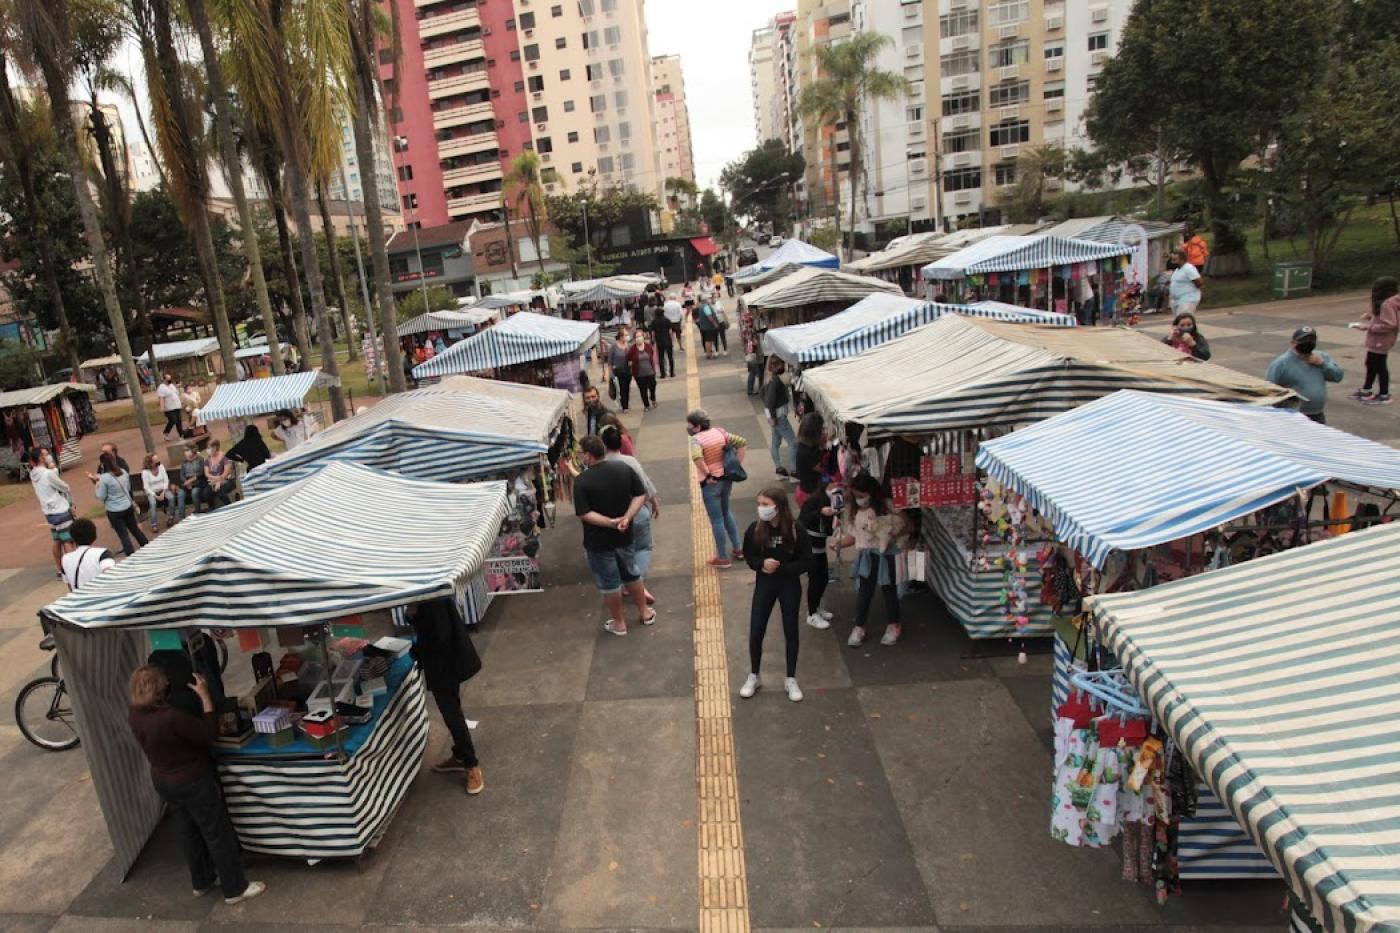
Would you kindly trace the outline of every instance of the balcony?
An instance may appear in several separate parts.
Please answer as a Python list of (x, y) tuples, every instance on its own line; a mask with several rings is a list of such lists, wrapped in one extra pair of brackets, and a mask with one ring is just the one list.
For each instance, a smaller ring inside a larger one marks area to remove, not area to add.
[(427, 38), (474, 27), (479, 28), (481, 24), (480, 16), (477, 10), (473, 9), (441, 15), (426, 17), (418, 22), (420, 38)]
[(499, 149), (497, 134), (493, 131), (444, 141), (439, 141), (437, 145), (439, 158), (443, 159), (457, 156)]
[(444, 187), (451, 187), (462, 184), (498, 179), (504, 177), (499, 162), (494, 161), (486, 163), (460, 168), (444, 170), (442, 175)]
[(450, 216), (457, 218), (461, 215), (471, 214), (500, 209), (502, 205), (502, 197), (500, 192), (493, 192), (485, 194), (471, 195), (462, 198), (452, 199), (447, 202), (447, 208)]
[(479, 103), (462, 105), (448, 109), (436, 111), (433, 118), (434, 128), (439, 130), (485, 120), (494, 120), (494, 112), (492, 104), (488, 101)]
[(488, 74), (485, 68), (471, 73), (428, 82), (428, 95), (431, 100), (479, 90), (489, 89), (490, 85)]
[(485, 57), (484, 45), (480, 38), (462, 41), (448, 46), (424, 51), (424, 65), (429, 68), (477, 59)]

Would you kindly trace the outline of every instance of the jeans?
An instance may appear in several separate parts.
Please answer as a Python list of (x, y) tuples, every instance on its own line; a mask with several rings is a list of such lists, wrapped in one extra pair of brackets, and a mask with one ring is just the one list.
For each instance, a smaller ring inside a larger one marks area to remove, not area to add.
[(636, 379), (640, 396), (644, 406), (654, 406), (656, 403), (656, 385), (657, 377), (653, 375), (648, 376), (637, 376)]
[(801, 577), (760, 573), (756, 577), (751, 609), (749, 648), (752, 674), (759, 674), (764, 639), (768, 623), (775, 603), (780, 603), (786, 650), (786, 677), (795, 677), (799, 643), (799, 612), (802, 594)]
[(1365, 360), (1365, 369), (1366, 373), (1364, 387), (1366, 391), (1370, 390), (1374, 381), (1379, 380), (1378, 394), (1389, 395), (1389, 378), (1387, 354), (1368, 351)]
[(135, 506), (119, 512), (107, 511), (108, 521), (120, 540), (124, 555), (131, 556), (135, 549), (132, 545), (133, 536), (140, 546), (144, 546), (150, 542), (141, 529), (136, 515)]
[(762, 385), (764, 368), (763, 362), (760, 362), (748, 364), (747, 371), (747, 384), (746, 391), (749, 396), (757, 394)]
[(638, 512), (631, 523), (633, 538), (631, 547), (634, 569), (641, 578), (645, 579), (653, 557), (652, 513), (649, 506), (643, 506)]
[(447, 687), (429, 688), (453, 742), (451, 755), (467, 768), (474, 768), (479, 766), (469, 728), (466, 723), (460, 697), (460, 685)]
[(183, 486), (174, 487), (175, 496), (176, 521), (184, 520), (186, 504), (188, 502), (192, 514), (198, 514), (199, 506), (204, 499), (204, 486), (196, 485), (188, 489)]
[(586, 549), (587, 562), (594, 577), (598, 591), (605, 596), (620, 592), (623, 588), (640, 580), (642, 574), (637, 570), (632, 546), (606, 550)]
[(671, 343), (657, 344), (657, 348), (659, 365), (658, 370), (658, 375), (663, 378), (669, 376), (674, 378), (676, 373), (675, 370), (674, 349)]
[(168, 522), (173, 520), (175, 513), (175, 497), (172, 490), (166, 493), (163, 499), (159, 498), (154, 494), (148, 492), (148, 502), (149, 522), (154, 529), (157, 523), (157, 512), (162, 506), (165, 510)]
[(613, 376), (617, 380), (618, 390), (618, 399), (621, 409), (625, 411), (629, 409), (630, 401), (630, 394), (632, 382), (632, 375), (628, 372), (613, 370)]
[(728, 328), (721, 326), (718, 331), (718, 339), (720, 347), (726, 354), (728, 353), (726, 332)]
[(229, 506), (236, 484), (235, 480), (230, 476), (221, 481), (217, 487), (210, 485), (205, 488), (205, 499), (208, 503), (211, 510), (218, 505)]
[[(865, 627), (876, 589), (882, 590), (888, 624), (900, 625), (900, 612), (897, 585), (893, 582), (883, 585), (879, 584), (880, 572), (879, 567), (872, 567), (869, 574), (858, 579), (856, 620), (855, 627)], [(880, 555), (878, 560), (889, 561), (887, 567), (889, 579), (894, 580), (893, 555)]]
[(733, 485), (731, 481), (721, 479), (708, 482), (701, 487), (702, 498), (715, 540), (717, 557), (727, 559), (730, 551), (737, 551), (741, 549), (741, 542), (735, 518), (730, 507), (730, 499)]
[(182, 413), (181, 407), (164, 411), (166, 421), (162, 432), (163, 436), (167, 436), (171, 429), (173, 428), (178, 436), (183, 436)]
[(824, 549), (812, 554), (808, 577), (807, 600), (809, 615), (817, 613), (830, 579), (829, 562), (827, 553)]
[(168, 784), (153, 779), (154, 787), (179, 825), (183, 849), (190, 872), (192, 889), (203, 890), (218, 881), (225, 898), (240, 896), (249, 887), (241, 863), (239, 841), (228, 814), (217, 779), (212, 773), (185, 784)]
[(788, 445), (788, 463), (785, 468), (791, 472), (795, 471), (795, 455), (796, 439), (793, 427), (787, 416), (783, 415), (775, 420), (772, 426), (772, 432), (770, 452), (775, 469), (780, 469), (785, 467), (780, 458), (781, 442), (785, 439)]

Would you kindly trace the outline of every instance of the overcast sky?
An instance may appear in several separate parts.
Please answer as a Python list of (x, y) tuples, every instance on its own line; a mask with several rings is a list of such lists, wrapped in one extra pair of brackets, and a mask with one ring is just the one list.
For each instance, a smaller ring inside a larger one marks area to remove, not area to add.
[(797, 7), (794, 0), (646, 0), (649, 47), (652, 55), (675, 54), (681, 55), (699, 187), (716, 185), (723, 166), (756, 145), (748, 61), (751, 32), (769, 22), (776, 13)]

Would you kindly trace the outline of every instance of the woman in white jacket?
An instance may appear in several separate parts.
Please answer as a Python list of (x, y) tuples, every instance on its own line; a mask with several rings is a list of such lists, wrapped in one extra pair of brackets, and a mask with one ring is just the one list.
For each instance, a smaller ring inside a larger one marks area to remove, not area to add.
[(157, 516), (158, 509), (163, 508), (166, 513), (166, 528), (172, 527), (175, 522), (175, 497), (172, 493), (169, 476), (158, 454), (152, 453), (146, 457), (142, 473), (143, 487), (147, 494), (150, 526), (153, 534), (159, 531)]

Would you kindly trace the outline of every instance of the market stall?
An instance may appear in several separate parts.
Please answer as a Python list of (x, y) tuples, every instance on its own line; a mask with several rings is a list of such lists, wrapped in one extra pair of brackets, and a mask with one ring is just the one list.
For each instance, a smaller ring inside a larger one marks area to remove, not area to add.
[(846, 271), (876, 277), (899, 285), (905, 294), (920, 294), (924, 292), (921, 270), (923, 266), (939, 258), (944, 254), (938, 244), (948, 235), (940, 232), (927, 232), (898, 237), (888, 243), (884, 249), (846, 264)]
[(802, 268), (751, 291), (740, 298), (740, 307), (752, 313), (756, 319), (756, 328), (761, 333), (769, 329), (803, 323), (831, 316), (868, 295), (881, 294), (904, 298), (898, 286), (871, 277), (854, 275), (825, 268)]
[[(223, 373), (223, 363), (217, 340), (212, 337), (154, 344), (156, 362), (163, 372), (169, 371), (180, 381), (217, 380)], [(130, 398), (131, 393), (126, 383), (124, 370), (120, 356), (115, 355), (90, 359), (79, 364), (80, 380), (102, 387), (101, 383), (111, 383), (116, 398)], [(135, 361), (144, 379), (151, 377), (146, 368), (151, 356), (148, 351), (137, 354)]]
[[(504, 483), (457, 485), (414, 480), (350, 464), (334, 464), (300, 482), (185, 520), (100, 577), (41, 611), (51, 624), (93, 783), (111, 837), (120, 874), (128, 872), (159, 820), (163, 808), (150, 783), (148, 764), (126, 725), (127, 679), (153, 648), (177, 648), (211, 629), (235, 629), (240, 650), (221, 679), (216, 665), (197, 667), (217, 685), (221, 739), (215, 757), (234, 826), (248, 851), (313, 859), (360, 855), (380, 836), (419, 770), (428, 730), (421, 675), (392, 642), (384, 653), (332, 639), (372, 633), (389, 609), (436, 598), (462, 599), (482, 573), (483, 562), (507, 509)], [(314, 709), (330, 707), (332, 695), (342, 728), (317, 724)], [(247, 719), (254, 712), (278, 720), (273, 733), (248, 729)], [(284, 654), (274, 668), (273, 651)]]
[(83, 436), (98, 429), (90, 395), (96, 391), (94, 386), (84, 383), (63, 383), (0, 393), (0, 425), (4, 432), (4, 447), (0, 467), (17, 475), (25, 473), (25, 453), (38, 446), (49, 449), (62, 469), (81, 462), (82, 456), (80, 441)]
[(247, 419), (274, 413), (283, 409), (298, 411), (305, 407), (307, 395), (314, 389), (340, 385), (339, 377), (328, 375), (319, 370), (217, 385), (209, 400), (196, 413), (198, 423), (203, 425), (222, 420)]
[(776, 280), (802, 268), (839, 269), (841, 264), (837, 256), (797, 239), (789, 239), (767, 256), (757, 262), (739, 269), (734, 278), (735, 287), (742, 291), (757, 287)]
[(413, 369), (414, 379), (423, 379), (461, 373), (490, 373), (505, 381), (580, 391), (583, 377), (581, 355), (598, 343), (599, 325), (589, 322), (573, 321), (532, 312), (519, 312), (503, 322), (462, 341)]
[[(240, 368), (240, 379), (260, 379), (270, 377), (273, 371), (271, 363), (272, 351), (266, 341), (237, 349), (234, 354)], [(277, 353), (285, 357), (290, 345), (284, 342), (279, 344)]]
[(1400, 713), (1400, 637), (1395, 624), (1400, 595), (1392, 570), (1400, 559), (1400, 528), (1392, 524), (1346, 534), (1332, 540), (1140, 592), (1091, 597), (1087, 608), (1106, 648), (1121, 662), (1123, 675), (1191, 769), (1222, 800), (1311, 917), (1295, 916), (1295, 929), (1368, 932), (1400, 930), (1400, 864), (1394, 849), (1400, 834), (1400, 734), (1393, 727)]
[(978, 484), (974, 456), (981, 442), (1129, 387), (1159, 393), (1269, 405), (1288, 399), (1290, 392), (1265, 381), (1189, 358), (1147, 336), (1124, 329), (1086, 329), (1010, 323), (949, 314), (874, 349), (812, 369), (803, 375), (802, 390), (839, 439), (859, 447), (870, 472), (886, 481), (900, 506), (920, 509), (921, 538), (929, 554), (928, 581), (974, 638), (1044, 636), (1052, 634), (1053, 608), (1030, 598), (1022, 581), (1039, 578), (1038, 546), (1051, 540), (1051, 526), (1014, 502), (996, 482)]

